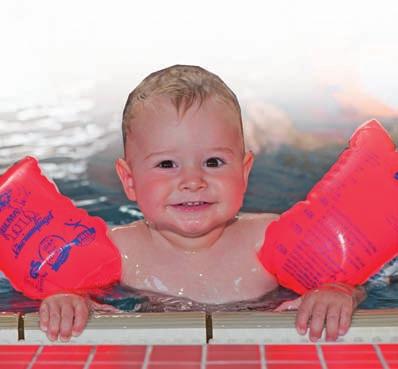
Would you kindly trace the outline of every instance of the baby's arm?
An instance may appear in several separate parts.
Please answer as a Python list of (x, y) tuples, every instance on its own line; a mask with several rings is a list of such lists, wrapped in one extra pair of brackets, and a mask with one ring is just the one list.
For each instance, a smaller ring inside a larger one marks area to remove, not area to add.
[(298, 308), (296, 319), (296, 328), (299, 334), (305, 335), (309, 327), (309, 336), (311, 341), (317, 341), (321, 337), (323, 329), (325, 328), (327, 341), (335, 341), (340, 336), (345, 334), (348, 330), (350, 326), (353, 312), (356, 308), (366, 297), (366, 293), (363, 287), (359, 286), (355, 288), (345, 284), (339, 283), (334, 284), (326, 284), (316, 289), (312, 290), (293, 302), (283, 303), (276, 311), (290, 310)]
[(81, 334), (86, 325), (88, 319), (90, 304), (88, 298), (73, 294), (57, 294), (48, 297), (42, 301), (39, 312), (40, 316), (40, 327), (42, 331), (46, 332), (48, 339), (55, 342), (60, 336), (60, 340), (65, 342), (70, 340), (71, 336), (77, 336)]

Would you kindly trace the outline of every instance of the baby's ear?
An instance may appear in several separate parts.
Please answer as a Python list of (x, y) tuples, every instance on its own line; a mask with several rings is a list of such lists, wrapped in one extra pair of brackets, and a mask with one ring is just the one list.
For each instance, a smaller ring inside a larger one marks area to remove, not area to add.
[(245, 186), (245, 188), (247, 188), (249, 175), (254, 162), (254, 156), (252, 152), (253, 151), (247, 151), (245, 155), (243, 161), (243, 171)]
[(125, 160), (121, 158), (119, 158), (118, 160), (117, 158), (115, 165), (116, 171), (123, 186), (126, 196), (132, 201), (136, 201), (136, 196), (133, 177), (132, 172), (129, 166)]

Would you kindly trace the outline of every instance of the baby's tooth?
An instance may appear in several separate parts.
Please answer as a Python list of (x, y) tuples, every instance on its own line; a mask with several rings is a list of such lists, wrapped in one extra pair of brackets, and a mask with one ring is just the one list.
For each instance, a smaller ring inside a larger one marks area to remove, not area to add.
[(195, 201), (197, 202), (187, 202), (181, 203), (185, 206), (198, 206), (203, 204), (203, 202), (199, 201)]

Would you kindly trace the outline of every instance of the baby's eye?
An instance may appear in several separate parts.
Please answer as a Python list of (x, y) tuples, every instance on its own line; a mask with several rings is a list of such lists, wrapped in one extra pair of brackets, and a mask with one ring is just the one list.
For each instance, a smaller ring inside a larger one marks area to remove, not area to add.
[(206, 160), (206, 166), (209, 167), (220, 167), (224, 165), (225, 163), (225, 161), (221, 159), (216, 157), (213, 157)]
[(157, 167), (165, 169), (172, 168), (176, 168), (177, 166), (175, 162), (171, 160), (164, 160), (162, 161), (155, 166)]

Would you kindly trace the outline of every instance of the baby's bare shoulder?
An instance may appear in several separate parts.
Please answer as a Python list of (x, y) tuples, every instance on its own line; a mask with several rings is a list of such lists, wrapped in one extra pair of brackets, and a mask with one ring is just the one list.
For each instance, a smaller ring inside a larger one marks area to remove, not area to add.
[(108, 235), (113, 242), (120, 250), (131, 249), (131, 246), (142, 240), (146, 231), (146, 227), (143, 221), (137, 221), (126, 225), (118, 226), (113, 228), (108, 231)]
[(251, 227), (249, 226), (258, 227), (258, 226), (262, 227), (266, 226), (273, 221), (279, 218), (280, 214), (268, 213), (241, 213), (238, 217), (239, 220), (244, 227)]
[(275, 220), (279, 218), (279, 214), (269, 213), (244, 213), (239, 215), (238, 222), (238, 228), (240, 233), (244, 235), (247, 240), (248, 245), (253, 245), (257, 251), (259, 250), (263, 244), (265, 235), (265, 231), (270, 223)]
[(148, 242), (147, 233), (148, 235), (147, 227), (143, 221), (137, 221), (130, 224), (121, 226), (115, 227), (107, 233), (119, 251), (122, 259), (122, 270), (121, 283), (130, 286), (134, 287), (136, 282), (135, 273), (135, 265), (140, 263), (145, 252), (144, 252)]

